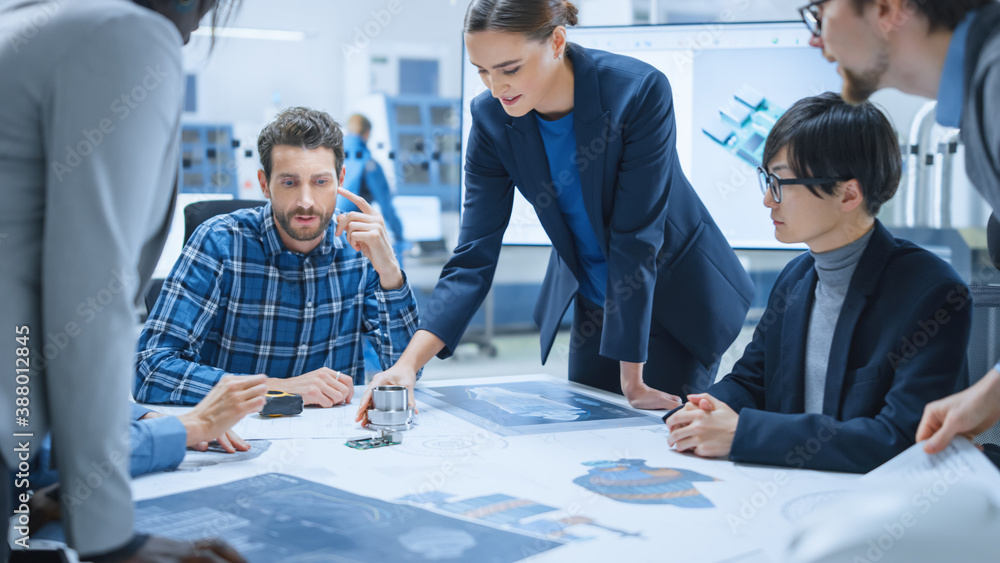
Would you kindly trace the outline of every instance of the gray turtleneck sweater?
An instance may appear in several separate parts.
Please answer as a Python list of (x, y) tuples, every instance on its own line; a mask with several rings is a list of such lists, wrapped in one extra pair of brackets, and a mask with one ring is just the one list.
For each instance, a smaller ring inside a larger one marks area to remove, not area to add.
[(805, 359), (805, 413), (822, 413), (829, 360), (832, 341), (843, 303), (856, 267), (874, 232), (873, 228), (860, 238), (842, 247), (826, 252), (818, 253), (812, 252), (818, 277), (807, 333)]

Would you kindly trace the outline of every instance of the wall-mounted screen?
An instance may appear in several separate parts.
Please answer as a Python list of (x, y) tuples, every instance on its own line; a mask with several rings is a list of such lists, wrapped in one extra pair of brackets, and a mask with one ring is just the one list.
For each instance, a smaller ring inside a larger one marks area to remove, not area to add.
[[(677, 126), (677, 148), (682, 168), (734, 248), (788, 248), (774, 239), (769, 212), (763, 205), (755, 173), (767, 135), (776, 120), (793, 102), (810, 95), (841, 88), (841, 80), (833, 65), (825, 61), (819, 50), (808, 46), (810, 34), (801, 22), (783, 22), (571, 28), (568, 32), (569, 40), (585, 47), (611, 51), (644, 60), (664, 72), (672, 86)], [(504, 238), (504, 244), (541, 245), (550, 244), (529, 203), (518, 194), (513, 215)], [(463, 148), (467, 143), (472, 121), (470, 101), (486, 89), (466, 55), (463, 77)]]

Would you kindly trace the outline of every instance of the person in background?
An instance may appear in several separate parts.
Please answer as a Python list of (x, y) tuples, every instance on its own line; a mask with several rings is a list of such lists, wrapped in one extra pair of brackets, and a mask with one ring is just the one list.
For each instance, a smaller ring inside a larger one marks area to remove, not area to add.
[(901, 156), (896, 135), (886, 117), (872, 103), (850, 105), (833, 92), (797, 101), (777, 122), (766, 142), (760, 176), (765, 206), (770, 209), (777, 239), (784, 243), (806, 243), (810, 251), (792, 260), (779, 275), (752, 340), (730, 374), (703, 393), (688, 396), (689, 403), (666, 419), (671, 447), (705, 457), (726, 457), (737, 462), (859, 473), (870, 471), (912, 445), (924, 405), (967, 385), (966, 350), (970, 337), (972, 308), (967, 286), (950, 266), (929, 251), (895, 237), (876, 219), (880, 207), (895, 194), (901, 176)]
[[(362, 114), (352, 114), (347, 120), (347, 132), (344, 137), (345, 167), (344, 189), (372, 203), (376, 203), (393, 237), (392, 247), (401, 268), (403, 264), (403, 253), (406, 247), (402, 223), (397, 214), (388, 182), (380, 164), (374, 159), (367, 145), (371, 133), (372, 123)], [(366, 375), (372, 375), (384, 369), (373, 346), (366, 342), (364, 346), (365, 369)], [(346, 197), (342, 196), (337, 200), (337, 208), (343, 212), (358, 211), (358, 207)]]
[[(405, 242), (403, 226), (396, 211), (388, 182), (381, 166), (373, 157), (367, 145), (371, 132), (372, 124), (364, 115), (352, 114), (347, 120), (347, 133), (344, 137), (345, 167), (344, 189), (363, 198), (368, 202), (377, 204), (386, 224), (394, 238), (393, 246), (400, 261)], [(339, 197), (336, 207), (343, 212), (359, 211), (357, 206), (346, 197)]]
[[(848, 101), (861, 102), (883, 88), (895, 88), (903, 92), (937, 100), (937, 120), (940, 125), (961, 128), (961, 139), (965, 147), (966, 171), (971, 182), (996, 212), (1000, 205), (1000, 5), (994, 0), (818, 0), (801, 8), (800, 13), (813, 34), (811, 45), (821, 49), (828, 60), (838, 64), (838, 71), (844, 79), (843, 94)], [(999, 363), (970, 388), (958, 394), (927, 405), (915, 439), (926, 442), (925, 449), (928, 453), (940, 452), (956, 434), (971, 437), (988, 429), (1000, 419), (1000, 367)], [(991, 450), (991, 458), (1000, 465), (1000, 451)]]

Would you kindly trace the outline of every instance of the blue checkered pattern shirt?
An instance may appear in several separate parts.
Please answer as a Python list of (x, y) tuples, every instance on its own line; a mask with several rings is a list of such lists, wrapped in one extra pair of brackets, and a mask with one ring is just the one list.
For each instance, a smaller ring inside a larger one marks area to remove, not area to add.
[(384, 290), (370, 261), (347, 244), (344, 236), (334, 238), (336, 223), (332, 222), (321, 244), (305, 256), (288, 250), (281, 241), (269, 203), (261, 208), (247, 209), (209, 219), (194, 232), (171, 271), (139, 337), (133, 393), (137, 401), (147, 403), (196, 404), (226, 374), (262, 374), (286, 379), (326, 367), (348, 374), (359, 384), (364, 384), (362, 335), (373, 344), (384, 370), (396, 362), (418, 326), (417, 305), (408, 283), (396, 290)]

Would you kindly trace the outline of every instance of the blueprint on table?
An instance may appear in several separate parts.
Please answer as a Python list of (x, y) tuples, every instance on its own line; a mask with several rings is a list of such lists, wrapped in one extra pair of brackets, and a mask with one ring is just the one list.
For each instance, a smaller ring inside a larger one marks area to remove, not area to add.
[(585, 462), (584, 465), (591, 468), (586, 475), (574, 479), (573, 483), (618, 502), (638, 504), (668, 504), (684, 508), (710, 508), (714, 506), (692, 483), (703, 481), (715, 481), (715, 478), (691, 470), (676, 468), (648, 467), (644, 459), (621, 459), (614, 461), (606, 460)]
[(503, 436), (509, 436), (578, 431), (663, 424), (659, 417), (641, 413), (554, 383), (542, 381), (528, 381), (507, 383), (475, 385), (441, 386), (418, 388), (415, 393), (418, 401), (434, 406), (461, 419)]
[(252, 563), (276, 562), (383, 561), (448, 561), (507, 562), (529, 557), (563, 545), (542, 537), (507, 531), (444, 515), (406, 504), (388, 502), (355, 494), (285, 474), (270, 473), (198, 490), (137, 502), (135, 514), (135, 528), (138, 532), (161, 535), (180, 540), (189, 540), (221, 535)]

